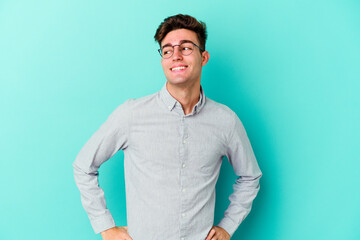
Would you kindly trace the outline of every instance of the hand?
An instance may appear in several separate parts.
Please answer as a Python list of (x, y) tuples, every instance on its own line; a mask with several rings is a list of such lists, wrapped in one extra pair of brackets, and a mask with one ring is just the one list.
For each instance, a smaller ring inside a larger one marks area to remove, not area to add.
[(211, 230), (209, 231), (208, 235), (205, 240), (230, 240), (230, 235), (226, 230), (222, 228), (217, 226), (213, 226)]
[(104, 240), (132, 240), (132, 239), (129, 235), (127, 231), (127, 226), (123, 227), (114, 227), (106, 230), (102, 232), (101, 231), (101, 235), (103, 239)]

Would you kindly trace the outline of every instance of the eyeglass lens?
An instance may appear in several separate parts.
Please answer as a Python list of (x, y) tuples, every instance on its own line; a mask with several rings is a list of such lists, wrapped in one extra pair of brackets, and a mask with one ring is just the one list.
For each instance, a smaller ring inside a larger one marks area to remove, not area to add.
[[(186, 42), (179, 45), (179, 51), (180, 51), (182, 55), (190, 55), (192, 52), (194, 48), (194, 45), (192, 43), (188, 43)], [(169, 58), (173, 55), (174, 51), (174, 46), (167, 46), (162, 49), (162, 57), (165, 58)], [(175, 46), (177, 46), (176, 44)]]

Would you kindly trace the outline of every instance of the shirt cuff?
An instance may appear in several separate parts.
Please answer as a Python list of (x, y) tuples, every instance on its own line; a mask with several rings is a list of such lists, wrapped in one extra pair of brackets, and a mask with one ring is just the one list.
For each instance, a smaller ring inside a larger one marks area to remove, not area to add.
[(97, 234), (111, 228), (116, 227), (115, 222), (110, 212), (107, 212), (105, 215), (98, 217), (95, 219), (90, 219), (91, 224), (95, 234)]
[(238, 224), (234, 223), (231, 219), (227, 218), (223, 218), (217, 226), (222, 228), (226, 230), (230, 235), (232, 237), (234, 233), (239, 226)]

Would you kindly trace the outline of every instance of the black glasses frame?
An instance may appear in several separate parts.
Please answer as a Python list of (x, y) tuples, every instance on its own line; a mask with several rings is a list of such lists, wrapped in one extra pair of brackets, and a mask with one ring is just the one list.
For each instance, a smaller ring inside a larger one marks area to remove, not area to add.
[[(174, 48), (175, 46), (179, 46), (185, 43), (190, 43), (199, 48), (201, 52), (202, 52), (206, 51), (204, 50), (196, 44), (190, 41), (185, 41), (187, 42), (184, 42), (180, 44), (173, 45), (171, 46), (173, 50), (172, 54), (168, 57), (164, 58), (162, 54), (162, 50), (161, 48), (159, 49), (158, 50), (159, 53), (162, 58), (167, 59), (173, 56), (174, 52), (175, 52)], [(183, 54), (181, 50), (182, 49), (179, 49), (180, 53), (184, 56), (186, 56), (191, 55), (193, 51), (191, 53), (187, 54)]]

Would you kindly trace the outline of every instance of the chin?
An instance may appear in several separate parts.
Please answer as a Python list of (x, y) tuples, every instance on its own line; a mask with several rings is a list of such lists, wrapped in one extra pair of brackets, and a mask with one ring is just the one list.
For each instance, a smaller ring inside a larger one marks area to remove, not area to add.
[(186, 83), (187, 81), (187, 79), (181, 78), (167, 78), (168, 82), (172, 84), (179, 84)]

